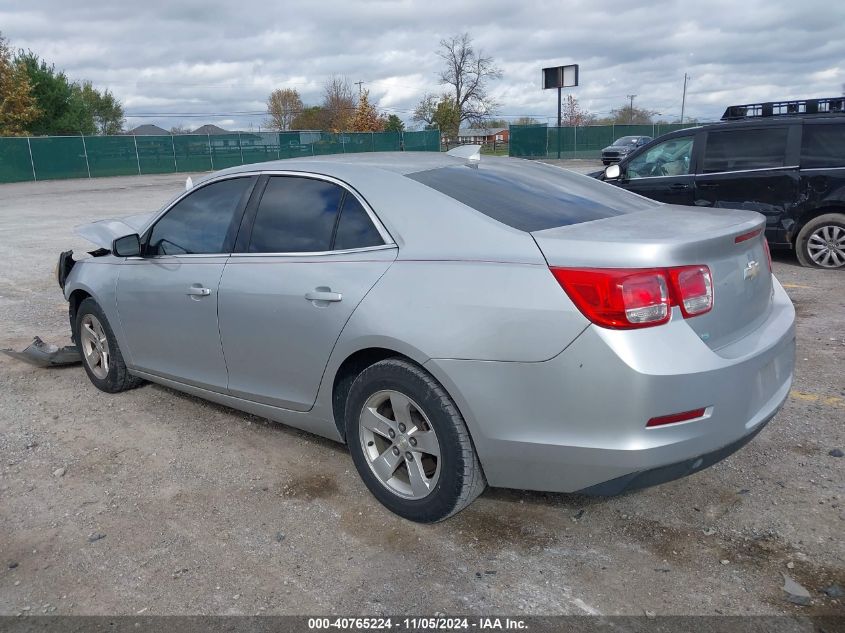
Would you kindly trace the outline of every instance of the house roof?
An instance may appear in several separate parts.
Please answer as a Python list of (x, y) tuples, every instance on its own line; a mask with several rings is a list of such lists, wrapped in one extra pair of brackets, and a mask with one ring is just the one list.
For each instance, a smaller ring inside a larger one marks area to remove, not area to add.
[(155, 124), (143, 124), (127, 132), (128, 135), (168, 135), (171, 133)]
[(206, 124), (192, 131), (191, 134), (208, 134), (212, 135), (217, 134), (225, 134), (230, 132), (222, 128), (213, 124)]
[(499, 134), (509, 129), (506, 127), (499, 127), (495, 128), (463, 128), (459, 130), (459, 136), (487, 136)]

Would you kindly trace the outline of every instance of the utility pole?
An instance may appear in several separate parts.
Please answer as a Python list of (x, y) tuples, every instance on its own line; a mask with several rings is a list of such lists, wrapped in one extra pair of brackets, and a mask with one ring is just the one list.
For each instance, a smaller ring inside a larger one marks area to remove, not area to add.
[(359, 82), (353, 82), (353, 84), (358, 86), (359, 92), (359, 98), (361, 97), (362, 93), (362, 85), (366, 82), (362, 81), (357, 81)]
[(633, 104), (634, 100), (637, 95), (633, 94), (627, 96), (630, 100), (629, 122), (629, 123), (633, 124), (633, 120), (634, 114)]
[(685, 111), (685, 101), (687, 85), (688, 77), (687, 73), (685, 73), (684, 76), (683, 92), (682, 101), (682, 106), (681, 110), (680, 123), (683, 124), (684, 115)]

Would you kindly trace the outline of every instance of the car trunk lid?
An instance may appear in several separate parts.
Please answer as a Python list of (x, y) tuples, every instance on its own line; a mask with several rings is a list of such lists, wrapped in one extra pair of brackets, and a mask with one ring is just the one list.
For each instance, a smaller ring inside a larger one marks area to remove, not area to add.
[[(708, 312), (686, 320), (704, 342), (715, 350), (730, 344), (756, 329), (766, 317), (771, 306), (773, 285), (763, 233), (766, 219), (758, 213), (721, 209), (700, 210), (664, 205), (653, 209), (580, 224), (537, 231), (531, 233), (550, 266), (569, 268), (666, 268), (680, 266), (705, 265), (709, 267), (713, 283), (713, 308)], [(683, 318), (676, 307), (673, 318)]]

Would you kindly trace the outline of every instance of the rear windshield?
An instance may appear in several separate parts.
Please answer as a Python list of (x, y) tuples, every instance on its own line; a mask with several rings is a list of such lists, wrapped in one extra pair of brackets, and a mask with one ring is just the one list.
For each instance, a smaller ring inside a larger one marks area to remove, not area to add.
[(408, 174), (408, 177), (452, 198), (496, 220), (519, 230), (531, 232), (616, 216), (652, 208), (659, 204), (611, 185), (555, 167), (532, 162), (488, 159), (475, 168), (464, 165), (457, 165)]

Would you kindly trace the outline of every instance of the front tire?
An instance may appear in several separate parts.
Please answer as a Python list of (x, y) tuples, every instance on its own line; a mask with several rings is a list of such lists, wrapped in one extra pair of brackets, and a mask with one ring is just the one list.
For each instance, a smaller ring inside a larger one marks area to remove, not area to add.
[(143, 380), (129, 374), (112, 329), (103, 311), (94, 299), (89, 297), (82, 301), (77, 311), (75, 325), (75, 339), (80, 350), (85, 370), (93, 385), (106, 393), (115, 393), (134, 388), (142, 384)]
[(803, 266), (832, 269), (845, 269), (845, 214), (835, 213), (830, 213), (819, 216), (808, 222), (801, 229), (796, 240), (796, 254), (799, 261)]
[(401, 358), (389, 358), (367, 368), (353, 381), (346, 404), (345, 417), (348, 444), (355, 466), (368, 489), (389, 510), (409, 520), (425, 523), (441, 521), (464, 509), (486, 488), (486, 481), (462, 416), (446, 391), (433, 377), (417, 365)]

